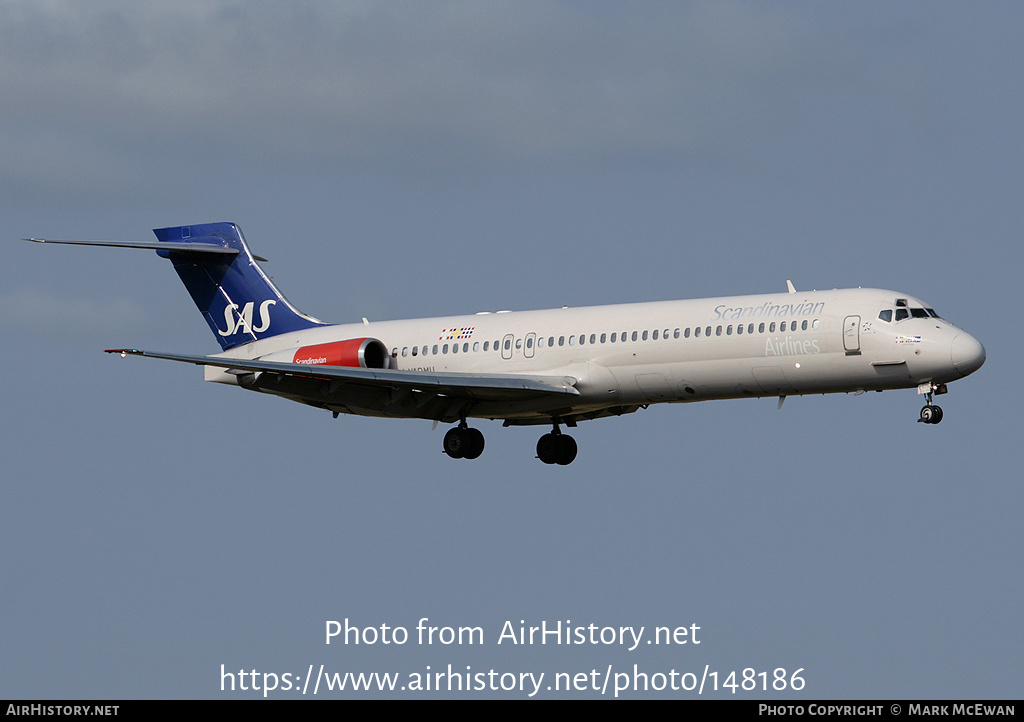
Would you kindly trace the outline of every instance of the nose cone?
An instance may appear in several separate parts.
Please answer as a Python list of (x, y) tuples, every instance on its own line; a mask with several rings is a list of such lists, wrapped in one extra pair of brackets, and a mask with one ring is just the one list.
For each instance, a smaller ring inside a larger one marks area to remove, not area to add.
[(958, 372), (964, 376), (971, 374), (982, 366), (986, 359), (985, 349), (975, 338), (963, 332), (955, 337), (951, 346), (951, 361)]

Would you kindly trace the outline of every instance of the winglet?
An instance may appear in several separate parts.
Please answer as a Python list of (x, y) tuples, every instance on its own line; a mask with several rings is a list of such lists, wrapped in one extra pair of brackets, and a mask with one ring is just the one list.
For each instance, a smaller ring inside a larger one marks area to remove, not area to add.
[(787, 284), (788, 292), (792, 294), (797, 292), (794, 286), (791, 281), (787, 279)]

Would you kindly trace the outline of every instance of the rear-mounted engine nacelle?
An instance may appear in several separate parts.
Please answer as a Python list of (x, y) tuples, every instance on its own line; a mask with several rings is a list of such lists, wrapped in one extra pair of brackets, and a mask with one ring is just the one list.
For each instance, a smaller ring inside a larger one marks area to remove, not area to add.
[(299, 364), (359, 367), (377, 369), (385, 369), (392, 365), (390, 355), (382, 342), (373, 338), (358, 338), (301, 347), (294, 354), (291, 362)]

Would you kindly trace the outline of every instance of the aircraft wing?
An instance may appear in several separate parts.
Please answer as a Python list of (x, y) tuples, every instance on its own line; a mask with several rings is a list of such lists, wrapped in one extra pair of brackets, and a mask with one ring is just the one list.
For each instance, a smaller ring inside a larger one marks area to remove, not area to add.
[(445, 397), (452, 402), (513, 402), (578, 396), (579, 392), (574, 386), (576, 380), (570, 377), (503, 374), (434, 372), (273, 362), (216, 356), (200, 356), (127, 349), (107, 349), (108, 353), (142, 356), (222, 368), (234, 374), (268, 374), (283, 378), (340, 382), (331, 392), (337, 401), (323, 398), (323, 405), (345, 404), (345, 387), (352, 386), (352, 396), (365, 398), (367, 391), (416, 392), (433, 397)]

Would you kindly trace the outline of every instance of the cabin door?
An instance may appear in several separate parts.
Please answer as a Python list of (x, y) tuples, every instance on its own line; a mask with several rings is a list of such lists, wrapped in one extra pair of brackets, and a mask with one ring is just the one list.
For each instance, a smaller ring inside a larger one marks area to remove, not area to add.
[(860, 316), (856, 315), (852, 315), (845, 318), (843, 332), (843, 338), (844, 348), (847, 355), (855, 355), (860, 354), (860, 342), (859, 338), (860, 322)]

